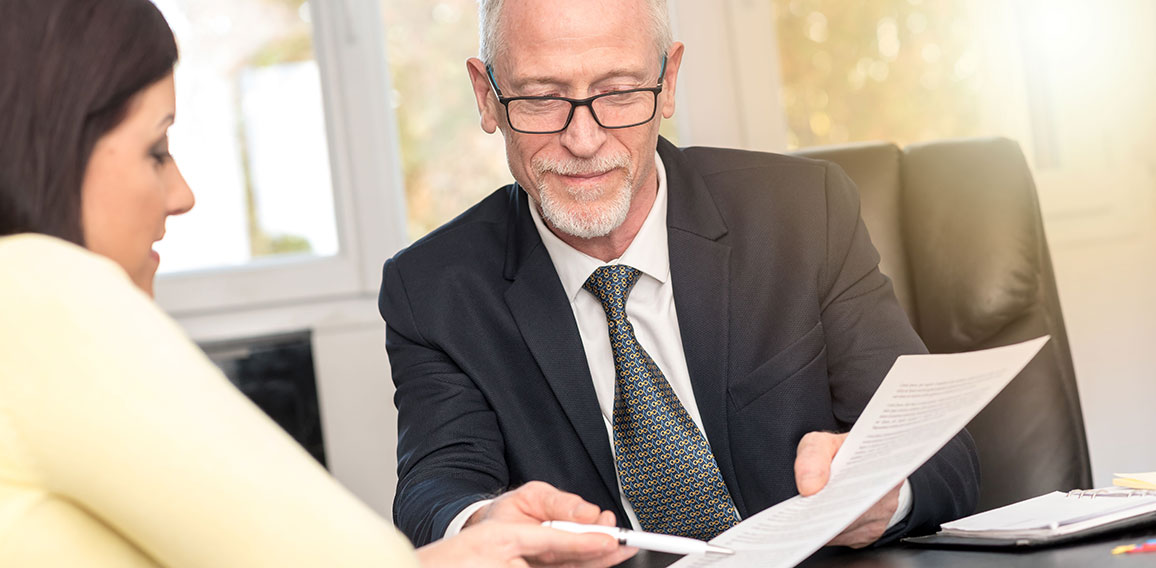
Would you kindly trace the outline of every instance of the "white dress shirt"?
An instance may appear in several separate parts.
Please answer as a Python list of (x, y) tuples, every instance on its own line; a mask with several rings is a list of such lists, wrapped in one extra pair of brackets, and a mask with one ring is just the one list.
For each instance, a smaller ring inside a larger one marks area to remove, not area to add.
[[(597, 297), (583, 289), (584, 283), (596, 269), (603, 266), (624, 264), (640, 270), (642, 274), (627, 298), (626, 311), (639, 343), (655, 361), (700, 432), (706, 439), (691, 383), (679, 327), (670, 276), (667, 219), (667, 183), (664, 165), (656, 152), (655, 157), (658, 180), (658, 190), (654, 204), (636, 236), (620, 258), (605, 262), (581, 252), (562, 241), (546, 226), (532, 199), (530, 209), (533, 220), (543, 243), (549, 254), (571, 306), (580, 334), (597, 398), (613, 452), (613, 409), (616, 377), (605, 312)], [(457, 534), (471, 514), (490, 501), (482, 501), (465, 508), (448, 527), (445, 535)], [(909, 484), (905, 480), (900, 495), (900, 505), (889, 526), (904, 518), (910, 510), (911, 501)], [(639, 521), (618, 482), (622, 503), (632, 527), (640, 529)]]

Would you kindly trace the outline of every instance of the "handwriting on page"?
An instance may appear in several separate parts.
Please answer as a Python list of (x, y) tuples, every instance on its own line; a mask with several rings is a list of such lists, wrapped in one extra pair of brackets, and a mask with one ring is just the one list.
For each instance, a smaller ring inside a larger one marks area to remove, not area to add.
[(1022, 370), (1048, 340), (1046, 336), (1015, 345), (970, 353), (902, 356), (895, 363), (853, 427), (833, 461), (830, 480), (822, 491), (809, 497), (796, 496), (747, 519), (710, 541), (737, 551), (730, 557), (687, 557), (675, 563), (674, 567), (793, 567), (833, 538), (926, 461), (955, 435)]

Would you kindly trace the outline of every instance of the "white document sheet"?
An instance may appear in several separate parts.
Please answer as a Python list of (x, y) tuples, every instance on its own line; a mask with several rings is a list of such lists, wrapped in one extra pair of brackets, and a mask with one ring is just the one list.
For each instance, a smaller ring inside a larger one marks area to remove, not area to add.
[(825, 489), (810, 497), (794, 497), (748, 518), (710, 542), (736, 550), (734, 556), (687, 556), (671, 566), (676, 567), (793, 567), (835, 537), (945, 445), (1022, 370), (1048, 340), (1047, 336), (1014, 345), (970, 353), (900, 356), (858, 419), (833, 461), (831, 476)]

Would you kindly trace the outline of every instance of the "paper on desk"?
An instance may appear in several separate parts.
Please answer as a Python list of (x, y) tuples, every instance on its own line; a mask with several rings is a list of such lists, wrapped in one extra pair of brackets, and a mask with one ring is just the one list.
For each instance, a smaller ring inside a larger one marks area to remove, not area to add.
[(671, 567), (787, 567), (796, 565), (832, 539), (945, 445), (1022, 370), (1048, 340), (1046, 336), (1014, 345), (970, 353), (900, 356), (851, 430), (832, 463), (832, 472), (826, 488), (807, 498), (796, 496), (750, 517), (710, 542), (736, 550), (734, 556), (687, 556)]
[(941, 525), (944, 532), (953, 534), (966, 533), (991, 533), (997, 536), (1002, 532), (1039, 530), (1046, 529), (1060, 533), (1064, 527), (1090, 521), (1115, 519), (1114, 514), (1138, 508), (1152, 508), (1156, 501), (1156, 497), (1102, 498), (1071, 497), (1065, 492), (1057, 491), (974, 515)]

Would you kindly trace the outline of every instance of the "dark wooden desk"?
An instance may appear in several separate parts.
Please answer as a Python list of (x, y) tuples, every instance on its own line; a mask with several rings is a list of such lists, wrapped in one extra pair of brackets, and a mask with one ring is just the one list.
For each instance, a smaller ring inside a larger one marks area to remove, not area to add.
[[(1156, 526), (1147, 529), (1117, 534), (1074, 543), (1064, 546), (1021, 551), (966, 549), (936, 549), (903, 545), (898, 545), (869, 550), (823, 549), (801, 564), (799, 568), (924, 568), (993, 567), (1028, 568), (1044, 567), (1053, 568), (1113, 568), (1156, 567), (1156, 553), (1112, 556), (1111, 549), (1118, 545), (1138, 543), (1156, 536)], [(641, 552), (622, 566), (632, 568), (664, 568), (681, 557), (675, 555)]]

